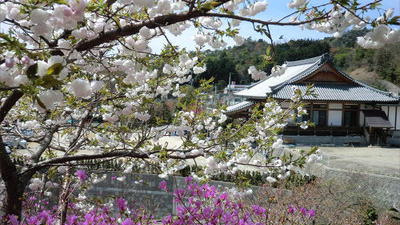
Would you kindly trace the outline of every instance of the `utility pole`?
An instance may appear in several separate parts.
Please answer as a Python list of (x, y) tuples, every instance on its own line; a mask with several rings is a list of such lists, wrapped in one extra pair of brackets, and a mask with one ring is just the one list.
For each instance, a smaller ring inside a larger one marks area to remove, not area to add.
[(228, 107), (230, 105), (231, 91), (231, 72), (229, 72), (229, 76), (228, 87)]
[(217, 87), (215, 83), (214, 84), (214, 97), (215, 95), (214, 100), (214, 104), (217, 109), (217, 103), (218, 99), (217, 92)]

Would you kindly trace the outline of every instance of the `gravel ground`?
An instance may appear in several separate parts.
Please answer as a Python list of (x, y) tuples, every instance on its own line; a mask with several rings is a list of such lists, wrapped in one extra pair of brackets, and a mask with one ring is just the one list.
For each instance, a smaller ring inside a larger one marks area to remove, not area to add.
[(400, 177), (400, 148), (372, 147), (321, 147), (323, 154), (323, 158), (322, 163), (326, 166), (331, 168), (352, 171), (367, 173), (377, 174), (396, 177)]

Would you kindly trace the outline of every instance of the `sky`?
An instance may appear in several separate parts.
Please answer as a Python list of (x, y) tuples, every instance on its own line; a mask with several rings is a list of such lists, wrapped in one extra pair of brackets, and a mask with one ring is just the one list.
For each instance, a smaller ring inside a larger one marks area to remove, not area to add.
[[(270, 29), (275, 43), (284, 42), (297, 39), (321, 39), (332, 36), (332, 34), (327, 34), (312, 30), (302, 29), (296, 26), (271, 26)], [(290, 0), (267, 0), (268, 6), (265, 12), (260, 14), (255, 18), (266, 20), (277, 20), (295, 11), (286, 7)], [(177, 37), (169, 35), (171, 42), (175, 45), (179, 45), (181, 48), (184, 47), (188, 50), (195, 50), (195, 45), (192, 38), (197, 32), (197, 30), (193, 28), (188, 28), (181, 36)], [(249, 37), (254, 40), (262, 39), (268, 41), (268, 38), (253, 31), (252, 24), (243, 22), (241, 24), (241, 30), (240, 34), (247, 39)], [(385, 9), (394, 8), (394, 15), (400, 15), (400, 0), (383, 0), (381, 8)], [(161, 39), (159, 40), (153, 40), (150, 45), (154, 52), (159, 52), (165, 42), (165, 41)], [(234, 41), (229, 38), (224, 39), (229, 44), (225, 47), (234, 46)], [(313, 4), (320, 4), (327, 1), (315, 0), (310, 0)], [(359, 0), (360, 4), (371, 1), (365, 0)], [(376, 11), (373, 15), (380, 16)], [(211, 49), (207, 44), (205, 49)], [(398, 25), (396, 29), (400, 29)], [(282, 35), (282, 39), (278, 39), (281, 37)]]
[[(297, 26), (270, 26), (271, 32), (275, 43), (286, 42), (298, 39), (320, 39), (332, 36), (332, 34), (327, 34), (312, 30), (302, 29)], [(265, 0), (268, 4), (266, 11), (256, 16), (257, 19), (270, 20), (275, 21), (295, 11), (294, 9), (290, 9), (286, 6), (291, 0)], [(183, 34), (177, 37), (171, 34), (168, 35), (172, 44), (177, 45), (188, 50), (195, 50), (196, 46), (192, 38), (198, 31), (192, 27), (183, 32)], [(269, 42), (268, 38), (257, 33), (253, 29), (252, 25), (249, 23), (242, 22), (240, 27), (241, 29), (240, 34), (246, 39), (250, 37), (253, 40), (262, 39)], [(381, 8), (385, 9), (394, 8), (394, 15), (400, 15), (400, 0), (383, 0)], [(159, 53), (166, 42), (162, 37), (155, 40), (152, 40), (149, 45), (155, 53)], [(230, 38), (224, 38), (228, 45), (225, 47), (234, 46), (235, 42)], [(325, 2), (328, 0), (310, 0), (312, 5), (322, 4), (320, 3)], [(374, 0), (358, 0), (361, 4), (373, 1)], [(374, 12), (375, 17), (380, 15), (376, 12)], [(206, 44), (206, 49), (212, 49)], [(4, 27), (0, 27), (0, 31), (4, 29)], [(398, 25), (396, 28), (400, 29)]]

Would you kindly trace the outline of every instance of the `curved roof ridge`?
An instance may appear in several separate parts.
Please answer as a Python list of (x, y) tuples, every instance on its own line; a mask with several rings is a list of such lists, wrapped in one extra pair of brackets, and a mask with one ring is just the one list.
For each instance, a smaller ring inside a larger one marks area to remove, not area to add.
[[(278, 89), (286, 85), (294, 82), (307, 76), (319, 68), (325, 61), (323, 56), (325, 55), (325, 54), (320, 56), (312, 58), (312, 59), (317, 58), (319, 59), (315, 61), (316, 60), (311, 61), (311, 60), (308, 62), (313, 62), (313, 65), (307, 68), (299, 73), (295, 76), (284, 82), (274, 86), (271, 86), (271, 89), (274, 90)], [(306, 59), (304, 60), (299, 60), (305, 62), (310, 59)], [(303, 64), (299, 64), (297, 65), (301, 65)], [(297, 60), (296, 62), (298, 62)]]
[(287, 65), (287, 67), (293, 66), (297, 66), (307, 64), (312, 64), (317, 62), (323, 60), (325, 55), (329, 54), (330, 53), (325, 53), (325, 54), (311, 58), (299, 60), (293, 61), (285, 61), (285, 63), (283, 63)]

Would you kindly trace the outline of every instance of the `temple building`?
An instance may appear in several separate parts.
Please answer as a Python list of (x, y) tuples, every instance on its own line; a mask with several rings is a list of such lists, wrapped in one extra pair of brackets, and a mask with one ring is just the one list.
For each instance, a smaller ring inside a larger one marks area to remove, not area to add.
[[(235, 96), (245, 98), (246, 100), (227, 108), (226, 114), (232, 118), (247, 117), (251, 109), (259, 102), (264, 102), (271, 97), (279, 101), (284, 109), (289, 107), (294, 88), (299, 89), (304, 93), (308, 85), (313, 85), (316, 96), (305, 96), (302, 100), (306, 105), (307, 115), (298, 121), (311, 120), (316, 126), (305, 130), (292, 123), (285, 128), (283, 135), (288, 139), (292, 139), (298, 143), (310, 144), (337, 143), (342, 136), (341, 143), (359, 145), (380, 145), (393, 144), (397, 146), (396, 139), (400, 139), (400, 101), (398, 96), (392, 93), (379, 90), (355, 80), (333, 65), (332, 58), (328, 53), (318, 57), (296, 61), (285, 62), (286, 66), (281, 75), (270, 76), (250, 86), (244, 90), (234, 93)], [(327, 138), (319, 138), (317, 142), (311, 138), (307, 139), (306, 136), (323, 136)], [(310, 140), (308, 143), (304, 140)]]

